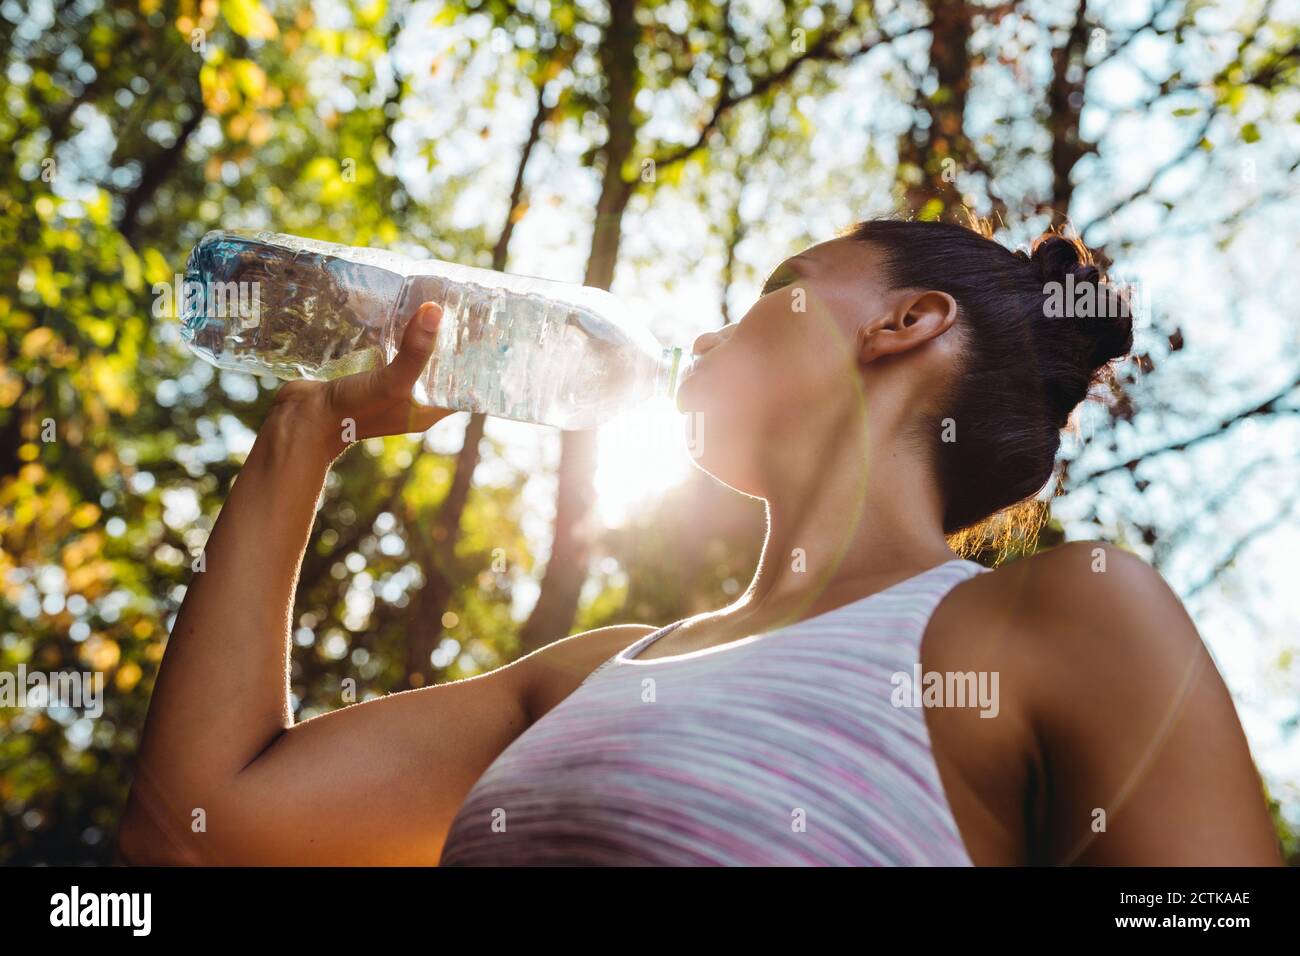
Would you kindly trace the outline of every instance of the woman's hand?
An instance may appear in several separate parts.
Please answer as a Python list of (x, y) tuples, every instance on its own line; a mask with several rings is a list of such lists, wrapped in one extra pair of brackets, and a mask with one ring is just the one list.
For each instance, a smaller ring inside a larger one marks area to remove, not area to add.
[(397, 354), (388, 365), (325, 382), (315, 381), (293, 381), (281, 386), (272, 408), (272, 417), (286, 421), (297, 436), (310, 438), (331, 461), (353, 442), (374, 437), (423, 431), (454, 412), (447, 409), (422, 406), (412, 401), (411, 392), (432, 354), (442, 310), (438, 304), (426, 301), (407, 323)]

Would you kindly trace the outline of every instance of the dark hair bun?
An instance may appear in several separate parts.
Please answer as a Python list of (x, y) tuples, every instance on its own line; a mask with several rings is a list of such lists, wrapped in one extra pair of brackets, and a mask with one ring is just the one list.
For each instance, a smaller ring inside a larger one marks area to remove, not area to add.
[(1034, 242), (1031, 255), (1019, 252), (1016, 256), (1027, 263), (1043, 295), (1043, 320), (1034, 322), (1035, 345), (1055, 427), (1064, 427), (1073, 408), (1086, 397), (1099, 371), (1131, 350), (1133, 342), (1133, 321), (1129, 303), (1124, 291), (1109, 283), (1095, 263), (1089, 250), (1077, 239), (1048, 233)]

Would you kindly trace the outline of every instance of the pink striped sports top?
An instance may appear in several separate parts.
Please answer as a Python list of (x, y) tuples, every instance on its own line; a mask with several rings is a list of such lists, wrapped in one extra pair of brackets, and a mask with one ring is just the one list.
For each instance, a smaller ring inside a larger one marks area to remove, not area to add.
[(583, 683), (508, 746), (475, 783), (452, 822), (440, 865), (971, 865), (941, 785), (922, 707), (894, 705), (897, 674), (915, 675), (926, 624), (941, 599), (957, 584), (987, 569), (957, 558), (848, 605), (771, 632), (688, 654), (641, 661), (636, 655), (678, 624), (651, 632), (597, 668)]

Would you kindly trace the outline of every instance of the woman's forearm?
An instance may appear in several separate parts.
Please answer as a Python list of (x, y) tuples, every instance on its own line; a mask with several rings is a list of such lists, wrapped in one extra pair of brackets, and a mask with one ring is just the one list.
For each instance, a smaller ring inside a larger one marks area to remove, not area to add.
[[(303, 800), (329, 794), (339, 772), (337, 763), (320, 765), (311, 779), (270, 778), (265, 788), (249, 776), (260, 756), (293, 726), (288, 693), (291, 615), (298, 574), (325, 474), (349, 441), (426, 430), (451, 412), (414, 404), (410, 393), (432, 354), (441, 310), (426, 302), (406, 326), (397, 354), (386, 365), (326, 382), (294, 381), (281, 386), (271, 411), (233, 487), (204, 550), (204, 567), (194, 576), (175, 623), (155, 685), (120, 834), (125, 857), (133, 862), (214, 862), (218, 846), (231, 859), (258, 856), (246, 841), (255, 841), (263, 859), (272, 850), (266, 843), (287, 840), (294, 854), (303, 849), (289, 837), (289, 820), (304, 815)], [(365, 796), (341, 804), (337, 815), (316, 813), (308, 844), (357, 814)], [(281, 816), (269, 822), (264, 808), (295, 785), (299, 788)], [(198, 827), (199, 809), (214, 815), (212, 832)], [(341, 744), (358, 717), (329, 725), (342, 728)], [(408, 701), (383, 709), (405, 713)], [(342, 751), (332, 743), (313, 754)], [(519, 720), (511, 710), (506, 730)]]
[(307, 419), (293, 402), (277, 403), (264, 424), (220, 514), (203, 554), (204, 570), (195, 573), (171, 633), (151, 701), (139, 758), (141, 773), (158, 786), (169, 780), (176, 790), (204, 790), (234, 776), (292, 722), (288, 696), (290, 621), (297, 576), (325, 475), (334, 456), (344, 447), (323, 436), (318, 422)]

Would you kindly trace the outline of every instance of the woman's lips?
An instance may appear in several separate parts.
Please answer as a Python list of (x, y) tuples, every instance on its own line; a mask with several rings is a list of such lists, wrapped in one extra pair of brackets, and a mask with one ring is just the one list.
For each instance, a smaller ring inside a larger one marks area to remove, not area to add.
[(679, 411), (688, 412), (693, 409), (681, 406), (684, 398), (689, 401), (691, 394), (694, 390), (694, 384), (699, 373), (701, 358), (697, 356), (691, 366), (680, 378), (676, 392), (676, 401)]
[(701, 364), (705, 360), (707, 353), (701, 353), (699, 354), (693, 354), (691, 362), (689, 366), (682, 377), (682, 382), (695, 375)]
[(686, 388), (689, 383), (693, 382), (696, 378), (698, 373), (699, 366), (698, 361), (688, 369), (680, 376), (677, 388), (679, 393)]

